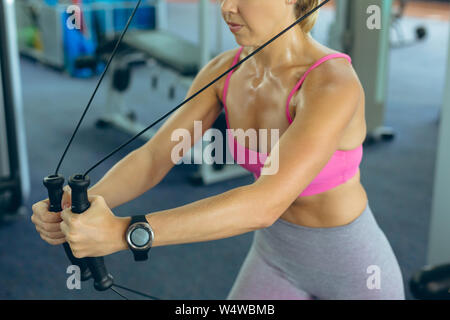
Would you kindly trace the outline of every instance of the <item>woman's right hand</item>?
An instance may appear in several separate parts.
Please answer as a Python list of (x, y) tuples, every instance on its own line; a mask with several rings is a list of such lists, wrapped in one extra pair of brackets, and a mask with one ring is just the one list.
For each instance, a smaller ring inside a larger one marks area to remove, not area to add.
[[(32, 207), (33, 214), (31, 217), (32, 222), (34, 223), (37, 231), (40, 235), (43, 240), (52, 245), (59, 245), (65, 243), (66, 241), (64, 234), (61, 231), (60, 225), (62, 221), (61, 216), (61, 212), (52, 212), (48, 211), (50, 204), (49, 199), (48, 199), (35, 203)], [(71, 190), (69, 186), (66, 186), (63, 188), (64, 192), (62, 200), (61, 205), (63, 209), (67, 208), (71, 206)]]

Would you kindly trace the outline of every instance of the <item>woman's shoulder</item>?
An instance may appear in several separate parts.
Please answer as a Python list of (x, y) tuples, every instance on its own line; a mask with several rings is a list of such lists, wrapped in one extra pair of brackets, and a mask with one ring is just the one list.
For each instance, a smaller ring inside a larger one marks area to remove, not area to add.
[(316, 53), (314, 59), (315, 63), (311, 65), (308, 75), (305, 80), (305, 86), (309, 84), (313, 86), (334, 83), (340, 83), (355, 84), (359, 83), (358, 77), (352, 65), (351, 58), (349, 55), (326, 47), (321, 47)]
[[(320, 65), (315, 67), (314, 69), (326, 69), (326, 67), (331, 67), (338, 66), (336, 67), (342, 66), (347, 67), (347, 69), (351, 68), (351, 64), (348, 59), (342, 58), (337, 58), (340, 54), (340, 56), (344, 57), (345, 53), (338, 51), (327, 46), (321, 43), (315, 39), (311, 37), (307, 43), (304, 52), (300, 58), (299, 56), (299, 61), (310, 61), (310, 65), (311, 67), (321, 61)], [(324, 59), (329, 56), (332, 59)], [(332, 57), (336, 55), (337, 57)]]
[(315, 51), (308, 70), (307, 75), (303, 70), (302, 77), (302, 89), (295, 94), (292, 99), (301, 105), (301, 101), (307, 101), (311, 94), (314, 97), (317, 93), (317, 88), (323, 88), (319, 91), (323, 93), (328, 90), (332, 92), (338, 91), (344, 94), (359, 96), (363, 92), (363, 88), (358, 76), (352, 65), (351, 60), (347, 59), (348, 55), (346, 55), (341, 52), (321, 46), (320, 50)]
[(210, 69), (219, 70), (224, 72), (231, 68), (234, 59), (235, 59), (236, 55), (240, 50), (242, 48), (233, 48), (235, 49), (228, 50), (223, 52), (219, 54), (210, 61), (207, 66)]
[(212, 75), (214, 79), (222, 75), (224, 75), (216, 84), (215, 87), (218, 95), (221, 96), (221, 93), (223, 90), (226, 78), (227, 77), (223, 74), (232, 67), (233, 62), (237, 54), (241, 50), (240, 46), (239, 48), (234, 48), (230, 50), (225, 51), (221, 53), (212, 59), (205, 67), (205, 71)]

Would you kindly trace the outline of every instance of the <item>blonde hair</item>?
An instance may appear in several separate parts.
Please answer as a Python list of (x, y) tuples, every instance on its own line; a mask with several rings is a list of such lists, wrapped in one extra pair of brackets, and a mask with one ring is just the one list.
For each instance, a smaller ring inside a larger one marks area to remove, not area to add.
[[(312, 10), (320, 4), (320, 0), (297, 0), (297, 2), (295, 5), (295, 11), (296, 19), (297, 19), (304, 15)], [(304, 33), (307, 34), (312, 30), (317, 20), (318, 16), (319, 10), (317, 10), (307, 18), (302, 21), (299, 25)]]

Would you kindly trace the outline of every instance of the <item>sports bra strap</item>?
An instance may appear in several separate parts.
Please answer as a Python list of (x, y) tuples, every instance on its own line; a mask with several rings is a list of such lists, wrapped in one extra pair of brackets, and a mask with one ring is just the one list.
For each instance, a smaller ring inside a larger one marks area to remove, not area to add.
[[(224, 109), (225, 109), (226, 120), (227, 124), (227, 128), (230, 128), (228, 119), (228, 115), (226, 103), (226, 98), (227, 96), (230, 79), (235, 70), (234, 68), (231, 72), (229, 72), (225, 81), (223, 92), (223, 97), (222, 97)], [(235, 56), (231, 67), (235, 66), (237, 64), (241, 53), (244, 48), (245, 47), (241, 47), (238, 51)]]
[(293, 89), (288, 97), (287, 101), (286, 110), (286, 115), (288, 120), (290, 124), (294, 121), (293, 120), (290, 114), (289, 107), (290, 102), (293, 96), (301, 86), (306, 78), (310, 72), (319, 66), (323, 63), (331, 59), (336, 58), (345, 58), (350, 62), (348, 63), (352, 63), (352, 59), (347, 54), (341, 53), (334, 53), (336, 54), (331, 54), (323, 57), (313, 64), (305, 73)]
[[(346, 54), (342, 53), (336, 53), (328, 55), (323, 57), (313, 64), (305, 73), (293, 89), (288, 97), (286, 107), (286, 115), (290, 125), (293, 121), (289, 111), (289, 105), (292, 98), (296, 92), (301, 86), (310, 72), (319, 66), (323, 63), (331, 59), (336, 58), (346, 58), (352, 64), (352, 58)], [(231, 77), (235, 70), (235, 69), (228, 73), (225, 83), (223, 91), (223, 101), (226, 114), (227, 115), (226, 99), (228, 91), (229, 83)], [(237, 52), (232, 63), (232, 67), (238, 63), (239, 59), (244, 47), (241, 47)], [(227, 124), (229, 129), (228, 117), (226, 117)]]

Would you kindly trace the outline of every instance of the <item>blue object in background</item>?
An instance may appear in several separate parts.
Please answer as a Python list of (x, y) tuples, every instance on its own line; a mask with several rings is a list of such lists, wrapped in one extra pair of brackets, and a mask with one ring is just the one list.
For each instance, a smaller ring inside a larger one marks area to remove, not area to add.
[(56, 6), (54, 5), (58, 4), (58, 0), (44, 0), (45, 4), (49, 5), (50, 6)]
[(66, 22), (70, 15), (64, 12), (62, 15), (63, 23), (63, 38), (65, 57), (65, 67), (71, 76), (78, 77), (89, 77), (93, 75), (92, 70), (85, 68), (79, 69), (75, 68), (75, 62), (78, 57), (83, 56), (94, 56), (97, 44), (93, 39), (87, 39), (81, 31), (82, 30), (74, 29), (70, 30), (66, 25)]
[[(153, 6), (149, 6), (146, 4), (142, 4), (137, 11), (130, 25), (130, 29), (149, 30), (155, 29), (156, 25), (156, 8)], [(113, 22), (112, 27), (115, 32), (120, 32), (125, 26), (134, 8), (114, 8), (112, 14), (113, 18)], [(105, 33), (106, 21), (106, 15), (104, 11), (96, 11), (96, 16), (99, 21), (101, 28), (100, 32)], [(115, 2), (114, 0), (109, 2)], [(109, 32), (112, 30), (108, 30)]]
[[(156, 13), (155, 11), (155, 7), (143, 7), (138, 9), (133, 20), (130, 25), (130, 28), (137, 29), (155, 29), (155, 17)], [(122, 30), (125, 26), (133, 10), (132, 8), (118, 8), (114, 10), (114, 26), (115, 30)]]
[[(84, 17), (84, 21), (91, 21), (92, 25), (87, 26), (89, 29), (87, 33), (92, 36), (89, 40), (80, 30), (75, 29), (71, 30), (66, 27), (66, 22), (70, 15), (65, 12), (62, 15), (63, 38), (65, 57), (65, 68), (71, 76), (85, 78), (93, 75), (92, 70), (87, 68), (79, 69), (75, 68), (75, 63), (76, 59), (82, 56), (94, 56), (98, 43), (97, 44), (96, 34), (106, 34), (105, 10), (97, 10), (95, 11), (87, 11), (83, 12)], [(144, 30), (148, 30), (155, 29), (156, 23), (156, 7), (143, 4), (137, 11), (130, 25), (129, 30), (135, 29)], [(134, 8), (117, 8), (113, 10), (113, 24), (114, 32), (121, 32), (124, 28)], [(92, 0), (84, 0), (83, 3), (88, 4), (94, 2), (124, 2), (117, 0), (98, 1)], [(56, 4), (58, 0), (45, 0), (48, 4), (52, 3)], [(97, 66), (97, 73), (101, 68), (101, 66)], [(96, 25), (99, 30), (94, 31)], [(95, 19), (98, 23), (92, 23)], [(90, 15), (88, 20), (87, 17), (88, 13)]]

